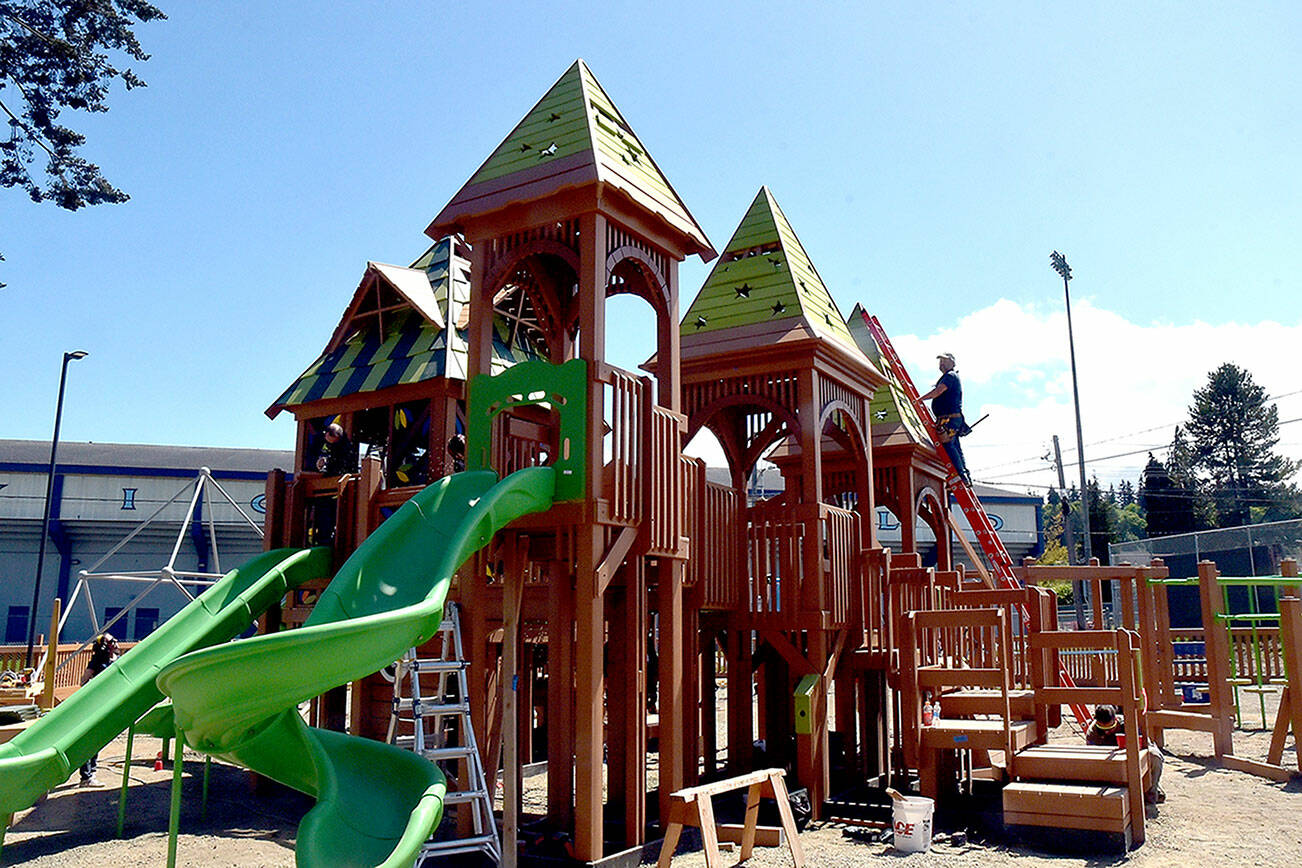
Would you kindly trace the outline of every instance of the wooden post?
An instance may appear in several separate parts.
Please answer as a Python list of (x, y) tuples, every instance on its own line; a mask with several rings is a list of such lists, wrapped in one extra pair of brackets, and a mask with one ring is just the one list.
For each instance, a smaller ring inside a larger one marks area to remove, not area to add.
[(552, 563), (549, 585), (549, 609), (552, 615), (548, 620), (548, 688), (547, 693), (548, 749), (548, 805), (552, 817), (561, 828), (572, 828), (574, 819), (574, 747), (573, 732), (574, 710), (574, 580), (567, 562), (558, 559)]
[(1218, 723), (1213, 733), (1215, 756), (1219, 759), (1234, 753), (1232, 739), (1235, 717), (1229, 670), (1230, 652), (1228, 626), (1220, 616), (1224, 613), (1224, 604), (1220, 586), (1217, 581), (1219, 573), (1214, 563), (1202, 560), (1198, 565), (1200, 598), (1204, 632), (1211, 713)]
[(683, 605), (683, 653), (684, 657), (682, 703), (683, 737), (684, 752), (682, 760), (685, 785), (691, 786), (699, 782), (699, 763), (701, 747), (701, 720), (702, 674), (702, 646), (698, 608)]
[(717, 719), (717, 676), (716, 633), (713, 627), (708, 627), (700, 633), (700, 655), (701, 667), (699, 675), (701, 684), (701, 697), (700, 701), (701, 719), (702, 750), (704, 755), (704, 773), (711, 778), (718, 772), (717, 758), (718, 754)]
[[(1281, 719), (1276, 721), (1269, 759), (1271, 763), (1281, 762), (1286, 732), (1291, 727), (1293, 733), (1298, 769), (1302, 773), (1302, 600), (1295, 596), (1285, 596), (1279, 600), (1281, 642), (1288, 679), (1287, 684), (1282, 694), (1279, 715)], [(1292, 572), (1280, 571), (1287, 576), (1297, 576), (1296, 562), (1292, 562)]]
[(658, 604), (659, 614), (659, 754), (659, 804), (662, 827), (669, 810), (669, 797), (675, 791), (682, 788), (685, 782), (684, 761), (685, 754), (683, 693), (684, 673), (684, 629), (683, 596), (684, 562), (678, 559), (662, 558), (659, 565)]
[(752, 763), (753, 749), (753, 727), (754, 719), (752, 637), (751, 631), (734, 627), (727, 632), (728, 664), (727, 681), (728, 721), (727, 725), (728, 766), (730, 773), (737, 774), (749, 770)]
[(53, 709), (55, 702), (55, 676), (57, 665), (59, 630), (59, 624), (61, 609), (61, 601), (58, 597), (54, 599), (46, 658), (43, 674), (43, 692), (41, 702), (41, 707), (47, 710)]
[(589, 526), (578, 531), (578, 571), (576, 583), (575, 614), (576, 629), (575, 684), (575, 857), (583, 861), (596, 861), (603, 856), (603, 757), (604, 733), (604, 605), (602, 593), (597, 586), (597, 570), (605, 534), (602, 526)]
[(522, 541), (514, 536), (508, 544), (505, 573), (501, 580), (503, 584), (503, 610), (502, 675), (500, 681), (502, 715), (503, 783), (502, 868), (515, 868), (517, 862), (522, 783), (521, 764), (519, 760), (518, 686), (522, 640), (520, 626), (524, 580), (521, 553)]

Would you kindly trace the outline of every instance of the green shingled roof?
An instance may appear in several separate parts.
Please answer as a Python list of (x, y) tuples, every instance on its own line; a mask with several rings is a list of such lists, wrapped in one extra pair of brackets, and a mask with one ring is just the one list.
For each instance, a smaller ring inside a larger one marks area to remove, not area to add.
[(435, 219), (431, 228), (453, 222), (474, 212), (480, 198), (504, 193), (519, 194), (521, 200), (536, 198), (563, 187), (599, 181), (626, 193), (639, 205), (656, 214), (696, 242), (703, 252), (713, 257), (713, 250), (706, 236), (616, 106), (581, 59), (575, 62), (520, 122)]
[[(338, 338), (286, 389), (267, 411), (271, 416), (288, 407), (447, 376), (460, 379), (465, 377), (466, 357), (465, 336), (429, 319), (414, 305), (386, 317), (383, 334), (375, 327), (358, 328), (347, 315), (336, 331)], [(410, 267), (426, 273), (444, 322), (448, 320), (448, 294), (461, 304), (468, 298), (469, 264), (450, 237), (438, 241)], [(536, 356), (531, 347), (511, 343), (508, 326), (499, 316), (494, 321), (493, 366), (495, 371)], [(370, 264), (347, 310), (354, 311), (358, 295), (367, 291), (375, 264)], [(450, 352), (446, 342), (450, 334), (455, 336)]]
[(684, 336), (785, 320), (803, 320), (817, 334), (855, 348), (855, 343), (833, 299), (792, 228), (767, 187), (762, 187), (684, 318), (680, 329)]
[(865, 309), (857, 303), (847, 323), (851, 336), (862, 351), (887, 378), (887, 387), (876, 390), (870, 404), (870, 421), (873, 426), (901, 424), (912, 441), (929, 445), (931, 441), (924, 425), (906, 396), (898, 373), (881, 353), (864, 320)]

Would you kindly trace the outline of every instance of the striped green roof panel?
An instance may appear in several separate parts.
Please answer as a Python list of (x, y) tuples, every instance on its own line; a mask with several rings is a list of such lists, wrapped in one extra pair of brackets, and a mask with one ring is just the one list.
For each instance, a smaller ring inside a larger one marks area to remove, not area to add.
[(644, 208), (659, 215), (708, 250), (709, 241), (631, 127), (582, 60), (576, 60), (502, 142), (456, 196), (445, 212), (465, 198), (472, 198), (486, 189), (511, 188), (516, 173), (525, 179), (537, 179), (539, 169), (567, 158), (590, 154), (591, 178), (620, 189)]
[(882, 354), (863, 320), (864, 308), (857, 303), (847, 322), (848, 329), (859, 348), (887, 378), (887, 388), (877, 389), (870, 403), (870, 424), (875, 425), (901, 424), (914, 442), (927, 444), (932, 443), (924, 425), (904, 392), (898, 373)]
[[(387, 317), (384, 336), (372, 329), (354, 331), (337, 346), (322, 353), (272, 405), (275, 409), (449, 376), (463, 379), (466, 368), (466, 332), (458, 330), (450, 354), (446, 345), (448, 331), (411, 309)], [(449, 291), (460, 304), (468, 298), (469, 276), (465, 259), (455, 251), (453, 238), (444, 238), (432, 245), (410, 268), (426, 271), (440, 309), (447, 318)], [(492, 368), (496, 372), (521, 361), (539, 357), (533, 347), (508, 343), (509, 327), (500, 317), (495, 319)], [(452, 370), (447, 370), (450, 358)]]
[(443, 375), (445, 331), (412, 311), (395, 316), (382, 335), (373, 329), (355, 332), (337, 347), (323, 354), (277, 400), (273, 406), (292, 406), (431, 379)]
[(802, 318), (816, 334), (839, 341), (852, 348), (856, 345), (833, 299), (791, 226), (767, 187), (762, 187), (685, 316), (680, 329), (684, 335), (701, 333), (791, 318)]
[(535, 167), (544, 161), (556, 159), (594, 150), (587, 112), (588, 100), (584, 72), (587, 66), (577, 60), (560, 78), (499, 146), (468, 182), (468, 187)]

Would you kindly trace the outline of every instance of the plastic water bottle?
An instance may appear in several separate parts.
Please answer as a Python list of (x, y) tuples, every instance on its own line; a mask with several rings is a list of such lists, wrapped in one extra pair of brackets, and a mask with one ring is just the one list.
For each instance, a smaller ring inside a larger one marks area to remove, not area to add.
[(929, 695), (925, 700), (922, 709), (922, 726), (932, 726), (934, 719), (934, 706)]

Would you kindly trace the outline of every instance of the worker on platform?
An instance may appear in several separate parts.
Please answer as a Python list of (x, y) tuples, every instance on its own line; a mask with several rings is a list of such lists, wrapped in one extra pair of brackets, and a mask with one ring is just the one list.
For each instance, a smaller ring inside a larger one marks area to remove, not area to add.
[(317, 461), (317, 470), (326, 476), (337, 476), (355, 470), (351, 442), (342, 426), (337, 423), (331, 423), (324, 429), (320, 455)]
[(955, 469), (965, 483), (971, 485), (971, 478), (966, 466), (959, 438), (970, 431), (963, 417), (961, 381), (955, 372), (956, 360), (954, 354), (946, 352), (938, 355), (938, 365), (941, 375), (932, 390), (921, 396), (922, 400), (932, 400), (932, 412), (935, 419), (940, 440)]

